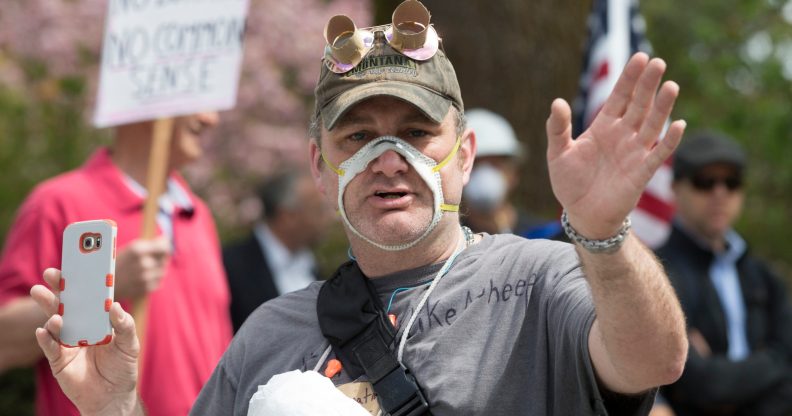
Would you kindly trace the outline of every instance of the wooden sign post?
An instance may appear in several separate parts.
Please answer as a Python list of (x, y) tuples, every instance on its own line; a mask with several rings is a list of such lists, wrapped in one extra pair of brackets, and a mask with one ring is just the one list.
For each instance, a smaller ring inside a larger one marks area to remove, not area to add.
[[(159, 198), (165, 187), (168, 174), (168, 154), (173, 133), (174, 117), (208, 111), (220, 111), (232, 108), (235, 104), (243, 49), (242, 45), (249, 0), (190, 0), (168, 1), (136, 0), (109, 0), (105, 30), (97, 105), (93, 124), (98, 127), (106, 127), (148, 120), (155, 120), (146, 184), (148, 195), (144, 205), (141, 238), (155, 238), (157, 228), (156, 220), (159, 209)], [(148, 298), (135, 302), (133, 313), (141, 346), (141, 374), (147, 326)]]
[[(173, 130), (173, 117), (155, 120), (147, 174), (146, 187), (148, 194), (144, 205), (141, 238), (150, 239), (156, 237), (156, 220), (159, 209), (158, 201), (165, 188), (167, 177), (168, 160)], [(146, 332), (148, 305), (148, 298), (144, 297), (135, 302), (133, 312), (136, 322), (136, 331), (141, 344), (140, 354), (138, 359), (139, 371), (143, 369), (143, 351), (142, 347)]]

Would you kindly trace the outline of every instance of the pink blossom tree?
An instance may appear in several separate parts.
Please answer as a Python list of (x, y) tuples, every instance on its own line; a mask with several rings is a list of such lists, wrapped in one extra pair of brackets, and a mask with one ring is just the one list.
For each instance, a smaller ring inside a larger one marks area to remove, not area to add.
[[(329, 17), (341, 13), (349, 14), (360, 27), (371, 24), (372, 6), (368, 0), (250, 0), (237, 107), (220, 115), (223, 123), (206, 142), (207, 157), (189, 168), (186, 173), (196, 190), (205, 197), (216, 216), (222, 230), (233, 229), (247, 225), (258, 216), (259, 208), (252, 191), (261, 178), (287, 166), (307, 163), (307, 125), (313, 109), (313, 88), (319, 73), (324, 44), (322, 30)], [(92, 113), (96, 90), (107, 1), (95, 0), (4, 0), (0, 18), (0, 83), (24, 96), (32, 92), (41, 99), (54, 100), (64, 93), (62, 79), (78, 80), (82, 83), (80, 104), (85, 106), (83, 123), (87, 123)]]

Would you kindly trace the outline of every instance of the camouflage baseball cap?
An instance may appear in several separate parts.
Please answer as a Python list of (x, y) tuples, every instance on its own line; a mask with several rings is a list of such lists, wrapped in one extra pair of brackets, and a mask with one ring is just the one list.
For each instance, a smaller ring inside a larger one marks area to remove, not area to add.
[(377, 96), (391, 96), (414, 105), (433, 121), (441, 123), (452, 104), (461, 112), (464, 108), (458, 81), (452, 64), (440, 48), (431, 59), (421, 61), (412, 59), (396, 50), (387, 41), (384, 34), (387, 25), (370, 29), (375, 35), (373, 46), (358, 64), (348, 72), (339, 74), (332, 71), (323, 63), (319, 80), (315, 90), (316, 109), (314, 114), (322, 118), (325, 128), (331, 130), (342, 116), (355, 105), (366, 99)]

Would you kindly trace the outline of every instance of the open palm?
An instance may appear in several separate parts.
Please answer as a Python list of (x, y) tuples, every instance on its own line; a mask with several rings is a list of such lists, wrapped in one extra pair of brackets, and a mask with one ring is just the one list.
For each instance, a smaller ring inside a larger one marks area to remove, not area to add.
[[(113, 304), (110, 311), (110, 319), (115, 333), (113, 339), (107, 345), (70, 348), (61, 346), (58, 341), (63, 322), (61, 316), (55, 313), (58, 304), (57, 293), (37, 284), (31, 290), (31, 295), (49, 317), (43, 328), (36, 329), (36, 338), (48, 361), (54, 376), (66, 395), (78, 408), (82, 414), (120, 414), (122, 410), (119, 405), (130, 410), (136, 405), (137, 358), (139, 353), (139, 344), (136, 336), (133, 318), (123, 310), (118, 302)], [(56, 292), (61, 271), (48, 269), (45, 273), (45, 279)]]
[(684, 121), (679, 120), (671, 124), (664, 139), (658, 143), (658, 139), (671, 112), (679, 90), (676, 83), (668, 81), (657, 91), (666, 65), (661, 59), (649, 59), (647, 55), (639, 52), (630, 59), (609, 97), (589, 128), (573, 141), (571, 134), (571, 112), (568, 104), (562, 99), (554, 100), (547, 124), (548, 144), (547, 159), (552, 188), (556, 197), (567, 212), (571, 225), (586, 237), (599, 239), (614, 236), (624, 219), (635, 206), (646, 185), (663, 162), (669, 157), (680, 141), (685, 127)]

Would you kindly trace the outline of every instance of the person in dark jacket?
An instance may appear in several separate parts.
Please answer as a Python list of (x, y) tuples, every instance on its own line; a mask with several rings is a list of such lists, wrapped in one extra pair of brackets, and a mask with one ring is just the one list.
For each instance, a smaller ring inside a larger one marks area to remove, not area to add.
[(320, 242), (333, 219), (332, 212), (322, 202), (322, 198), (315, 188), (312, 177), (305, 171), (288, 170), (269, 179), (259, 188), (258, 196), (262, 205), (262, 219), (255, 224), (250, 235), (245, 239), (233, 242), (223, 247), (223, 262), (227, 273), (231, 296), (230, 309), (234, 333), (240, 328), (248, 316), (261, 304), (280, 295), (301, 289), (319, 278), (312, 249)]
[(673, 191), (676, 197), (677, 215), (670, 238), (657, 252), (667, 271), (687, 317), (690, 347), (687, 363), (682, 378), (665, 390), (666, 397), (679, 415), (792, 415), (792, 311), (783, 282), (765, 264), (750, 254), (746, 243), (732, 227), (739, 216), (744, 202), (743, 182), (746, 160), (742, 147), (719, 133), (703, 132), (685, 140), (675, 155)]

